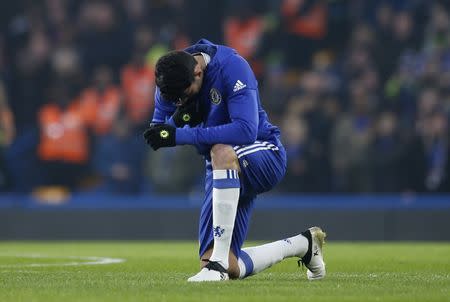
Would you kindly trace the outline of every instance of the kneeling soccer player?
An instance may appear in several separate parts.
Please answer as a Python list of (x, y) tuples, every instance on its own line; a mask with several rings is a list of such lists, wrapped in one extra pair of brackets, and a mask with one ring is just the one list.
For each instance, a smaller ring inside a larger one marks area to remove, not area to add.
[(242, 249), (242, 245), (247, 233), (250, 216), (256, 195), (272, 189), (284, 176), (286, 168), (286, 153), (280, 141), (280, 130), (268, 121), (268, 116), (261, 106), (256, 79), (248, 63), (232, 49), (225, 46), (213, 44), (204, 39), (182, 51), (173, 51), (166, 54), (157, 61), (155, 73), (157, 89), (155, 95), (155, 110), (152, 123), (143, 133), (147, 143), (155, 150), (164, 147), (172, 147), (178, 145), (193, 145), (206, 158), (206, 192), (200, 216), (199, 233), (201, 271), (187, 280), (192, 282), (209, 281), (219, 281), (246, 277), (257, 273), (288, 257), (299, 257), (307, 269), (307, 277), (312, 280), (324, 278), (325, 274), (325, 265), (323, 261), (322, 250), (325, 234), (319, 227), (313, 227), (296, 236), (264, 245)]

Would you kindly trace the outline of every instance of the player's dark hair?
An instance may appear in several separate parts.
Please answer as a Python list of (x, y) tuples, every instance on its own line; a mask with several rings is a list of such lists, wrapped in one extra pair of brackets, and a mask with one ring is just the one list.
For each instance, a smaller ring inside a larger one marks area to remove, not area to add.
[(155, 78), (156, 84), (159, 88), (164, 99), (175, 102), (184, 96), (184, 91), (194, 82), (194, 69), (197, 64), (197, 62), (192, 55), (184, 51), (172, 51), (162, 56), (157, 62), (155, 70)]

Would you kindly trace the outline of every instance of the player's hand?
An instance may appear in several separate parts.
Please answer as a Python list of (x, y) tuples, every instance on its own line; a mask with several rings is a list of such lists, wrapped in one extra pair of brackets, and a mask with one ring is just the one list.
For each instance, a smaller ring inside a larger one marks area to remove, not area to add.
[(170, 125), (164, 124), (153, 124), (144, 131), (143, 135), (148, 145), (150, 145), (155, 151), (162, 147), (172, 147), (176, 145), (175, 134), (176, 136), (176, 128)]
[(189, 100), (187, 103), (182, 105), (177, 108), (172, 117), (176, 127), (183, 127), (186, 125), (193, 127), (201, 123), (203, 119), (202, 113), (199, 102), (196, 100)]

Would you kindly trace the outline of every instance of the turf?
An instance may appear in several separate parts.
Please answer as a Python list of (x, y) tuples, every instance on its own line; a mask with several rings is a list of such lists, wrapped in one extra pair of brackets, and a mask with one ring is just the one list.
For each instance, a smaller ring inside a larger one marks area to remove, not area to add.
[[(219, 283), (191, 284), (186, 282), (187, 278), (197, 272), (196, 244), (192, 242), (58, 242), (51, 243), (32, 242), (0, 242), (0, 301), (64, 301), (238, 301), (424, 301), (450, 301), (450, 243), (327, 243), (325, 251), (328, 273), (326, 279), (313, 282), (307, 281), (304, 270), (298, 267), (295, 259), (289, 259), (255, 276), (242, 280)], [(124, 263), (99, 265), (63, 266), (68, 263), (91, 261), (86, 259), (78, 260), (73, 256), (82, 257), (97, 256), (126, 259)], [(36, 266), (36, 264), (52, 264), (52, 266)]]

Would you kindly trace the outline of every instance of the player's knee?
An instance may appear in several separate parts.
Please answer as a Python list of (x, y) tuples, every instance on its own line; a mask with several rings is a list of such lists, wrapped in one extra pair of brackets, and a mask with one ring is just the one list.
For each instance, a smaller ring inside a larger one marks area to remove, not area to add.
[(239, 166), (237, 156), (234, 150), (230, 145), (221, 144), (217, 144), (212, 147), (210, 154), (212, 162), (213, 169), (230, 169), (239, 170)]

